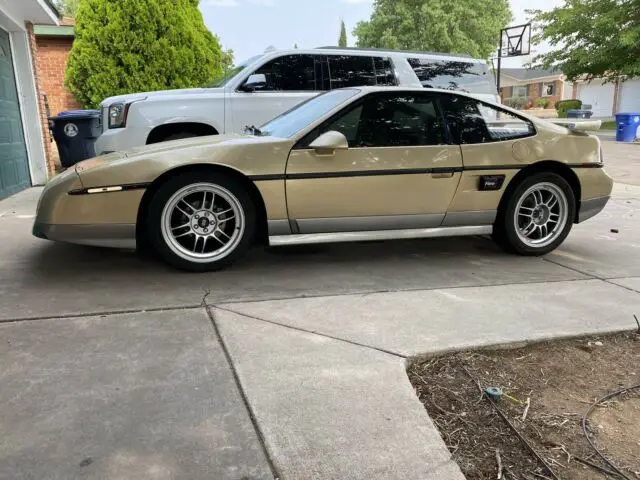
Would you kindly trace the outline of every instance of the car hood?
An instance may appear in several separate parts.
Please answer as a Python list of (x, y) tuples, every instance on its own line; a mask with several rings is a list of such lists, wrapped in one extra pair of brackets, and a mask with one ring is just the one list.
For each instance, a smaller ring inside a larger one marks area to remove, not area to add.
[(114, 96), (107, 98), (101, 102), (100, 106), (103, 107), (111, 105), (115, 103), (128, 103), (140, 100), (160, 100), (175, 97), (197, 95), (203, 95), (224, 94), (224, 88), (191, 88), (189, 89), (179, 89), (167, 90), (148, 92), (144, 92)]
[[(85, 187), (144, 182), (152, 180), (164, 171), (178, 166), (192, 164), (212, 164), (225, 165), (245, 173), (262, 173), (261, 166), (265, 158), (278, 158), (282, 171), (293, 142), (288, 139), (237, 134), (228, 134), (185, 139), (149, 145), (122, 152), (111, 153), (80, 162), (76, 166), (76, 171)], [(117, 171), (117, 175), (111, 174)]]

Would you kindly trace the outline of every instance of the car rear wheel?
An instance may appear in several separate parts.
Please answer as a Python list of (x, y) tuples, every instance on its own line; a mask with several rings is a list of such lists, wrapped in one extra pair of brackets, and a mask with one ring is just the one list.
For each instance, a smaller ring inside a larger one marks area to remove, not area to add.
[(572, 227), (576, 209), (576, 201), (570, 185), (560, 176), (556, 174), (543, 172), (535, 174), (521, 182), (512, 192), (506, 203), (499, 213), (494, 229), (494, 239), (502, 246), (509, 250), (522, 255), (532, 256), (543, 255), (556, 249), (566, 238)]
[(245, 254), (252, 244), (255, 235), (256, 211), (249, 195), (240, 183), (230, 177), (216, 174), (208, 176), (194, 172), (180, 175), (168, 181), (158, 189), (151, 201), (147, 223), (150, 241), (159, 256), (172, 265), (180, 269), (197, 272), (217, 270), (233, 262)]

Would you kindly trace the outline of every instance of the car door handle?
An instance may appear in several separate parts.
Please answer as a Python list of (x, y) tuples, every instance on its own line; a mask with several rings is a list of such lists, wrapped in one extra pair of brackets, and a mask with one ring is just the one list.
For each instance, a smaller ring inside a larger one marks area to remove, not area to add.
[(443, 178), (452, 178), (454, 174), (454, 172), (447, 172), (443, 173), (432, 173), (432, 178), (436, 179)]

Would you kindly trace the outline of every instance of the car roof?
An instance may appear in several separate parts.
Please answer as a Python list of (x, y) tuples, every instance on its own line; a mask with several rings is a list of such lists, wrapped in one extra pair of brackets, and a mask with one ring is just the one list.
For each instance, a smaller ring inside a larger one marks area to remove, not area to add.
[[(455, 90), (432, 88), (410, 87), (386, 86), (359, 86), (357, 87), (346, 87), (345, 90), (352, 89), (357, 89), (363, 94), (378, 92), (391, 92), (395, 93), (402, 92), (428, 92), (455, 95), (466, 97), (475, 100), (491, 105), (520, 117), (524, 117), (536, 124), (541, 123), (548, 123), (543, 119), (532, 116), (520, 111), (511, 108), (503, 104), (489, 100), (484, 98), (480, 99), (474, 94)], [(331, 91), (342, 90), (340, 89), (335, 89)]]
[(409, 51), (399, 50), (389, 50), (370, 48), (319, 47), (314, 49), (289, 49), (279, 50), (277, 49), (265, 51), (263, 56), (278, 56), (292, 54), (313, 54), (352, 55), (369, 55), (374, 54), (383, 55), (383, 54), (403, 57), (408, 58), (417, 56), (421, 57), (445, 59), (464, 61), (469, 63), (486, 64), (484, 60), (461, 54), (457, 54), (430, 52)]

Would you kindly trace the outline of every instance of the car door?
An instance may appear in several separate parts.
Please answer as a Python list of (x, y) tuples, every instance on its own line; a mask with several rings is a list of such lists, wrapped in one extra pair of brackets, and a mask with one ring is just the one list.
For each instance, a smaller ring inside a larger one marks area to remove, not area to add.
[(227, 131), (241, 133), (246, 125), (260, 126), (273, 118), (329, 88), (329, 83), (326, 60), (326, 56), (306, 54), (290, 54), (271, 59), (257, 69), (247, 77), (237, 90), (228, 96), (228, 110), (227, 115), (229, 119)]
[[(422, 228), (436, 227), (440, 225), (458, 184), (462, 162), (459, 146), (449, 143), (435, 95), (421, 92), (385, 92), (370, 94), (352, 103), (300, 140), (291, 152), (286, 168), (286, 191), (289, 216), (300, 233), (313, 233)], [(345, 150), (336, 150), (330, 154), (310, 148), (310, 143), (322, 134), (329, 131), (337, 131), (345, 135), (350, 146)]]
[(450, 133), (455, 142), (460, 144), (464, 167), (458, 191), (450, 206), (445, 225), (452, 226), (462, 223), (469, 224), (492, 224), (495, 217), (497, 207), (506, 187), (520, 169), (537, 159), (542, 150), (533, 125), (529, 120), (478, 100), (464, 96), (453, 94), (442, 94), (440, 103), (443, 109)]

